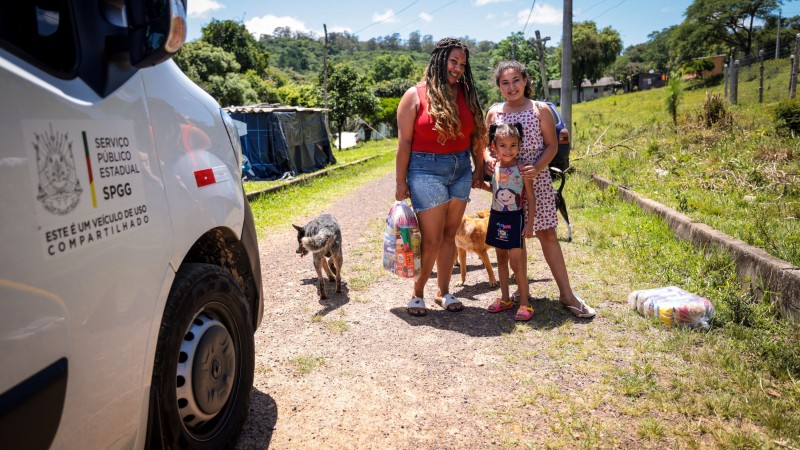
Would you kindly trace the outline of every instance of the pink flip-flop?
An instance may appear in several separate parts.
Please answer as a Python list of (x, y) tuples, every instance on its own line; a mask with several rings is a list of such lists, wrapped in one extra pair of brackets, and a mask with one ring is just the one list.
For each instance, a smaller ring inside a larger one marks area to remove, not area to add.
[(514, 317), (515, 321), (519, 321), (523, 322), (528, 321), (532, 319), (534, 312), (534, 308), (529, 305), (527, 306), (520, 306), (517, 312)]
[(491, 313), (497, 313), (503, 311), (508, 310), (513, 308), (513, 304), (512, 300), (505, 302), (499, 296), (486, 310)]

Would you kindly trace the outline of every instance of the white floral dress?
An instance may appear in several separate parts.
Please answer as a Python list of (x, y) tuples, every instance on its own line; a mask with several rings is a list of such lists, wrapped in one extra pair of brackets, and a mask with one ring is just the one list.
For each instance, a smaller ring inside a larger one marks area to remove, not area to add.
[[(518, 158), (522, 164), (535, 164), (541, 157), (544, 151), (544, 144), (538, 114), (538, 108), (534, 107), (532, 102), (531, 108), (520, 112), (508, 113), (501, 112), (502, 104), (495, 105), (494, 124), (510, 123), (521, 123), (523, 128), (523, 138)], [(558, 222), (556, 205), (552, 185), (552, 180), (549, 170), (543, 170), (533, 182), (534, 196), (536, 200), (536, 208), (534, 216), (534, 231), (540, 231), (556, 227)], [(526, 199), (523, 195), (523, 208), (525, 212), (526, 222), (529, 213)]]

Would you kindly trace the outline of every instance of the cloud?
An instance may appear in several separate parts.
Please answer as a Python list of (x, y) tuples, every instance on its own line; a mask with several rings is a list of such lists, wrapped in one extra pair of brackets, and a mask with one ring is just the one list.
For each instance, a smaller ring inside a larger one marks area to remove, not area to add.
[(398, 20), (394, 17), (395, 13), (393, 9), (389, 9), (382, 13), (373, 13), (372, 18), (373, 22), (390, 23), (394, 23)]
[(214, 0), (192, 0), (188, 2), (188, 9), (187, 13), (188, 17), (195, 18), (200, 18), (205, 17), (208, 13), (219, 10), (225, 8), (225, 6)]
[(272, 35), (275, 29), (279, 27), (287, 27), (294, 31), (299, 31), (305, 33), (312, 33), (313, 31), (308, 28), (305, 23), (295, 18), (286, 16), (282, 17), (278, 17), (273, 15), (265, 15), (260, 17), (256, 17), (245, 22), (246, 29), (257, 38), (263, 34)]
[(474, 2), (473, 2), (475, 6), (484, 6), (489, 4), (507, 2), (512, 1), (510, 0), (474, 0)]
[(419, 18), (426, 22), (430, 22), (433, 20), (433, 16), (424, 12), (419, 14)]
[[(536, 4), (534, 7), (532, 12), (528, 9), (519, 11), (517, 17), (517, 23), (520, 25), (524, 25), (527, 21), (529, 25), (533, 24), (546, 25), (560, 24), (563, 23), (563, 11), (547, 4)], [(530, 20), (528, 20), (529, 14), (530, 16)]]

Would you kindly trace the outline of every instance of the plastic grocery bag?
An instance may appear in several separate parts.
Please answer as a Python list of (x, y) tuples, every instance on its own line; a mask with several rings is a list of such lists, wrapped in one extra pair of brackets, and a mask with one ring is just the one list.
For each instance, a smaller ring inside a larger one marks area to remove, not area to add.
[(627, 303), (645, 317), (655, 317), (668, 326), (686, 326), (692, 328), (700, 327), (707, 330), (714, 315), (714, 308), (709, 300), (674, 286), (664, 287), (630, 292)]
[(421, 236), (415, 213), (405, 201), (396, 201), (392, 206), (387, 216), (383, 247), (384, 246), (383, 267), (390, 272), (402, 278), (418, 278), (421, 264)]

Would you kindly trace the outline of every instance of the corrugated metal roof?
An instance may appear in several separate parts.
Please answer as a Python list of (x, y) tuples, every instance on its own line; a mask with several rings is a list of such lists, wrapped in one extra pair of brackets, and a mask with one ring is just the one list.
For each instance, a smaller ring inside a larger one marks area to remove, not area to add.
[(231, 106), (223, 108), (226, 111), (230, 113), (259, 113), (282, 112), (327, 112), (331, 110), (324, 108), (315, 108), (296, 106), (291, 106), (275, 104), (265, 104), (238, 106)]

